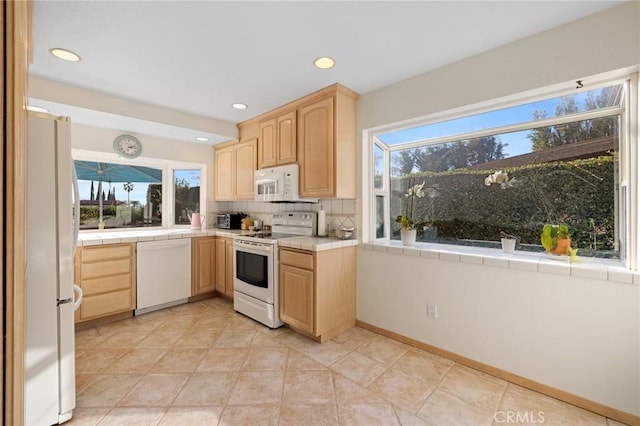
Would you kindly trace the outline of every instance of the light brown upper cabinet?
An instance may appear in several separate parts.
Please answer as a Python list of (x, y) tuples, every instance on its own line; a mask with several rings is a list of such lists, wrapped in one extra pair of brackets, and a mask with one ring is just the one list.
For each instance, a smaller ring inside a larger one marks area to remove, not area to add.
[(234, 169), (235, 159), (235, 149), (233, 145), (229, 145), (222, 148), (215, 148), (215, 200), (233, 200), (235, 192), (235, 173)]
[(251, 139), (246, 141), (238, 143), (234, 142), (215, 148), (215, 169), (214, 173), (215, 179), (215, 199), (218, 201), (224, 201), (248, 199), (252, 200), (254, 197), (254, 171), (256, 170), (257, 148), (257, 139)]
[(240, 200), (244, 199), (249, 200), (254, 200), (254, 174), (256, 167), (257, 139), (253, 139), (248, 141), (239, 143), (235, 146), (236, 158), (236, 165), (235, 174), (236, 186), (235, 199)]
[(356, 96), (352, 91), (345, 92), (337, 89), (333, 95), (319, 100), (314, 100), (299, 107), (298, 112), (298, 161), (300, 165), (300, 174), (299, 191), (301, 197), (322, 198), (356, 198)]
[(260, 134), (258, 144), (258, 168), (263, 168), (292, 163), (296, 161), (297, 138), (296, 115), (296, 109), (267, 120), (260, 121)]
[[(237, 125), (240, 141), (257, 140), (257, 168), (264, 168), (298, 162), (300, 171), (299, 196), (311, 198), (356, 198), (356, 105), (358, 94), (339, 84), (334, 84), (288, 103), (259, 116), (250, 119)], [(220, 198), (216, 195), (216, 200), (228, 200), (231, 198)], [(235, 194), (243, 192), (236, 188)]]

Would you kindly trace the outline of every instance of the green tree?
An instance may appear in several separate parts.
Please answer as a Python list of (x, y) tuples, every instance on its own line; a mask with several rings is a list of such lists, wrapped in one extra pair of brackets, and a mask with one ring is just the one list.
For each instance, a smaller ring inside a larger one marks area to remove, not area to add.
[(189, 219), (187, 215), (189, 214), (189, 194), (190, 188), (189, 184), (187, 180), (183, 178), (182, 179), (176, 178), (175, 181), (175, 213), (176, 223), (189, 223)]
[(501, 142), (499, 138), (493, 135), (463, 141), (426, 147), (417, 151), (414, 155), (415, 159), (415, 165), (419, 171), (425, 171), (438, 172), (463, 168), (490, 161), (498, 160), (504, 158), (504, 149), (507, 145)]
[[(594, 97), (593, 92), (589, 93), (585, 101), (586, 106), (588, 110), (591, 110), (620, 104), (622, 92), (620, 86), (609, 86), (602, 89), (598, 95)], [(618, 131), (618, 121), (617, 117), (607, 117), (589, 121), (588, 134), (590, 139), (615, 135)]]
[[(541, 127), (530, 131), (526, 137), (532, 142), (532, 151), (538, 151), (553, 147), (572, 144), (587, 140), (615, 135), (617, 131), (618, 121), (616, 117), (606, 117), (590, 120), (585, 120), (553, 126)], [(585, 98), (585, 110), (592, 110), (620, 104), (620, 98), (622, 94), (622, 85), (601, 88), (597, 95), (590, 91)], [(580, 109), (576, 101), (576, 94), (561, 97), (555, 108), (555, 116), (562, 116), (577, 113)], [(532, 115), (533, 120), (547, 119), (547, 112), (543, 110), (535, 110)]]
[(403, 150), (393, 154), (392, 158), (393, 166), (393, 170), (396, 175), (400, 176), (409, 174), (413, 171), (416, 161), (416, 155), (419, 150), (417, 149), (411, 149), (407, 150)]

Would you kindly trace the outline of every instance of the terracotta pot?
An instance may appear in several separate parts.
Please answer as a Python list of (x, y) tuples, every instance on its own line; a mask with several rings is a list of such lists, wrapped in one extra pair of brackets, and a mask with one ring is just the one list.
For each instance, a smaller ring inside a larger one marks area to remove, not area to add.
[(549, 253), (560, 255), (567, 255), (570, 247), (571, 241), (570, 237), (566, 239), (559, 239), (557, 240), (557, 244), (555, 249), (549, 251)]

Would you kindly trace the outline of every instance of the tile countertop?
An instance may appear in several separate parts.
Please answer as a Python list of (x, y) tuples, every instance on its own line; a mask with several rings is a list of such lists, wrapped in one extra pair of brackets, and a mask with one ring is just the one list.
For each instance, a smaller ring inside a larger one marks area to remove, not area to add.
[(311, 251), (318, 251), (329, 250), (342, 247), (357, 246), (358, 244), (358, 239), (350, 239), (344, 240), (335, 238), (319, 237), (303, 237), (295, 237), (279, 240), (278, 243), (279, 247), (286, 247)]
[[(218, 236), (230, 238), (253, 233), (253, 231), (243, 230), (231, 230), (214, 228), (198, 230), (184, 228), (171, 230), (165, 229), (142, 230), (128, 231), (110, 231), (80, 232), (79, 237), (78, 246), (84, 246), (136, 242), (212, 236)], [(284, 239), (279, 241), (279, 246), (312, 251), (317, 251), (328, 250), (341, 247), (354, 246), (359, 245), (356, 239), (343, 240), (334, 238), (318, 237), (307, 237), (303, 236)]]
[(252, 231), (242, 230), (231, 230), (214, 228), (198, 230), (193, 230), (186, 227), (181, 229), (155, 229), (151, 230), (111, 231), (81, 232), (79, 235), (77, 246), (83, 246), (109, 244), (137, 242), (173, 239), (214, 236), (218, 236), (231, 238), (240, 235), (252, 233)]

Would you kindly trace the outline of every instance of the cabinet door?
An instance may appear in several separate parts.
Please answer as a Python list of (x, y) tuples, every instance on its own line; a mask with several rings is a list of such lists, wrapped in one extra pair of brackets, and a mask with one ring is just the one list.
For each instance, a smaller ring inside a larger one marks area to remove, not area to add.
[(299, 108), (298, 121), (298, 160), (300, 164), (300, 196), (320, 198), (334, 196), (334, 124), (333, 97), (325, 99)]
[(234, 146), (230, 146), (223, 148), (215, 149), (215, 200), (233, 200), (235, 191), (234, 154), (235, 153)]
[(226, 294), (227, 272), (226, 274), (227, 262), (226, 258), (227, 256), (226, 243), (226, 239), (220, 238), (216, 238), (215, 243), (216, 260), (215, 265), (215, 290), (222, 294)]
[(213, 292), (215, 289), (215, 265), (216, 261), (215, 252), (216, 240), (212, 237), (206, 237), (202, 238), (192, 238), (192, 295), (198, 295)]
[(277, 129), (277, 164), (279, 165), (297, 162), (297, 134), (296, 117), (297, 113), (295, 110), (280, 116), (276, 119)]
[(226, 249), (226, 277), (225, 294), (228, 296), (233, 297), (234, 288), (233, 283), (235, 273), (234, 268), (233, 240), (227, 238), (225, 247)]
[(258, 168), (263, 168), (275, 166), (277, 162), (276, 133), (276, 118), (259, 123), (260, 125), (260, 134), (258, 144)]
[(284, 264), (280, 264), (279, 271), (279, 278), (280, 316), (282, 321), (302, 331), (314, 334), (314, 298), (313, 271), (298, 268)]
[(243, 199), (254, 200), (254, 173), (256, 169), (257, 157), (257, 139), (253, 139), (236, 145), (235, 158), (236, 159), (235, 176), (236, 188), (235, 199)]

